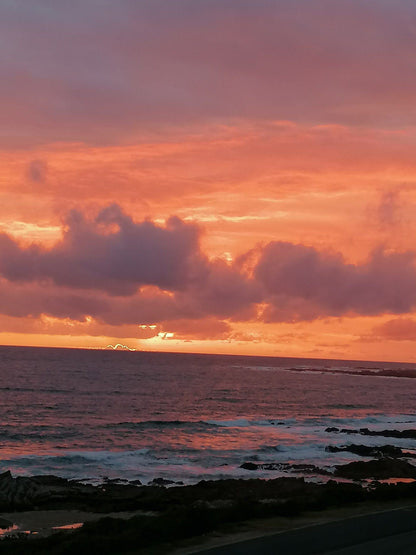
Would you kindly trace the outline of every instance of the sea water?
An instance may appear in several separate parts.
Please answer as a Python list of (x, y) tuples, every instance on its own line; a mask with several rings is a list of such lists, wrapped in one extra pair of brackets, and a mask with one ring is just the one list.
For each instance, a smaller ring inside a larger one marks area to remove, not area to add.
[[(0, 471), (11, 470), (14, 475), (52, 474), (64, 477), (99, 482), (106, 478), (132, 480), (148, 483), (157, 477), (191, 484), (203, 479), (263, 477), (268, 478), (294, 474), (291, 468), (251, 471), (240, 467), (245, 462), (268, 463), (313, 464), (331, 471), (336, 465), (363, 458), (348, 452), (328, 453), (325, 446), (352, 443), (371, 445), (395, 445), (416, 453), (416, 440), (373, 436), (353, 436), (327, 431), (327, 427), (405, 430), (416, 428), (416, 372), (412, 364), (259, 357), (14, 347), (0, 347)], [(391, 376), (376, 375), (386, 371), (395, 374)]]

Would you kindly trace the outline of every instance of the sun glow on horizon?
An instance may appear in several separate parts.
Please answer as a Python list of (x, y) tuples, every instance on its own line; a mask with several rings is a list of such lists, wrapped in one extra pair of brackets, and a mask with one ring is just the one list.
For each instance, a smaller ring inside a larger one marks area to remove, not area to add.
[[(0, 342), (6, 344), (165, 351), (279, 355), (355, 359), (415, 360), (416, 320), (416, 125), (412, 68), (416, 39), (405, 26), (416, 16), (416, 6), (371, 3), (361, 6), (342, 1), (322, 8), (320, 0), (302, 3), (302, 9), (292, 1), (235, 6), (232, 16), (223, 4), (194, 2), (192, 10), (165, 11), (156, 2), (144, 9), (141, 3), (109, 4), (97, 20), (94, 4), (87, 0), (81, 6), (71, 5), (63, 26), (63, 7), (57, 2), (46, 10), (7, 3), (0, 7), (0, 25), (6, 26), (3, 66), (4, 84), (0, 96), (6, 109), (0, 135)], [(359, 50), (355, 36), (366, 37)], [(28, 71), (27, 44), (32, 52)]]

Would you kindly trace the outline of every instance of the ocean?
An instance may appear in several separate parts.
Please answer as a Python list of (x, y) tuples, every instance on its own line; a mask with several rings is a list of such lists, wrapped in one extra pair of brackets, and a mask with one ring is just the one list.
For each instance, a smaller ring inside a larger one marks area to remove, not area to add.
[[(416, 428), (416, 364), (257, 357), (18, 347), (0, 347), (0, 471), (10, 470), (15, 475), (49, 474), (98, 483), (108, 479), (139, 480), (146, 485), (156, 478), (194, 484), (203, 479), (302, 476), (311, 480), (326, 479), (310, 470), (291, 466), (299, 464), (316, 465), (331, 472), (336, 465), (364, 458), (349, 452), (327, 452), (326, 447), (352, 443), (370, 445), (395, 445), (416, 454), (416, 439), (360, 435), (350, 436), (333, 429), (405, 430)], [(255, 472), (240, 467), (248, 461), (260, 467)], [(272, 470), (260, 466), (277, 463)]]

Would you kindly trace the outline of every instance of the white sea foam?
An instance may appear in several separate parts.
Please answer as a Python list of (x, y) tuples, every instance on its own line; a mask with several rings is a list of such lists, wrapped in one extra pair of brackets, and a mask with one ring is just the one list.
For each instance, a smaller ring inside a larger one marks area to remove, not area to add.
[(240, 467), (246, 461), (270, 463), (308, 463), (327, 468), (359, 458), (350, 452), (328, 453), (324, 448), (329, 445), (340, 446), (353, 443), (377, 446), (387, 444), (416, 450), (416, 441), (410, 439), (327, 432), (327, 428), (385, 430), (416, 429), (415, 399), (416, 395), (416, 379), (399, 379), (386, 383), (384, 379), (347, 374), (358, 370), (397, 369), (398, 365), (292, 359), (276, 359), (144, 353), (120, 353), (42, 349), (1, 348), (0, 371), (4, 385), (0, 390), (0, 422), (8, 423), (0, 427), (0, 458), (3, 470), (11, 469), (15, 474), (54, 474), (70, 478), (112, 478), (139, 479), (146, 483), (158, 476), (186, 482), (206, 478), (289, 475), (289, 469), (251, 472)]

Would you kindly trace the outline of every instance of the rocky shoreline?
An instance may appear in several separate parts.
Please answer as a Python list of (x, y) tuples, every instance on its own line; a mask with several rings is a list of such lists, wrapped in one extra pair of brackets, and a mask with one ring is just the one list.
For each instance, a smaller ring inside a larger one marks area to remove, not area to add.
[[(280, 516), (292, 519), (306, 511), (315, 511), (371, 501), (416, 500), (416, 480), (409, 483), (382, 483), (374, 480), (364, 483), (342, 482), (332, 479), (320, 484), (306, 481), (303, 477), (288, 477), (265, 480), (260, 479), (203, 481), (189, 486), (144, 485), (109, 481), (99, 486), (89, 485), (53, 476), (13, 477), (8, 471), (0, 475), (0, 504), (3, 514), (7, 512), (10, 520), (0, 521), (0, 527), (7, 528), (13, 525), (21, 511), (80, 511), (95, 513), (94, 518), (106, 517), (95, 522), (86, 522), (83, 527), (69, 533), (61, 531), (45, 538), (38, 538), (33, 535), (18, 536), (0, 541), (0, 553), (92, 553), (115, 553), (148, 552), (148, 547), (196, 536), (246, 520)], [(371, 461), (350, 464), (372, 465), (365, 479), (370, 480), (374, 464), (384, 463), (389, 459), (382, 458)], [(121, 513), (127, 511), (136, 515), (127, 520)], [(366, 472), (360, 468), (360, 477)], [(390, 473), (385, 469), (384, 476)]]
[(298, 368), (295, 367), (288, 369), (292, 372), (305, 373), (334, 374), (363, 376), (397, 378), (407, 378), (412, 379), (416, 378), (416, 373), (414, 368), (393, 368), (387, 369), (371, 368), (359, 367), (355, 369), (351, 368), (350, 369), (342, 368), (344, 369), (330, 368)]
[(328, 445), (325, 449), (328, 453), (349, 452), (368, 458), (373, 457), (370, 461), (355, 461), (341, 465), (335, 465), (333, 471), (317, 467), (316, 465), (310, 464), (266, 463), (258, 463), (249, 461), (242, 464), (241, 468), (252, 471), (259, 470), (272, 470), (309, 475), (326, 476), (334, 478), (344, 478), (353, 480), (386, 479), (416, 479), (416, 467), (406, 459), (416, 459), (415, 453), (409, 453), (398, 447), (390, 445), (376, 446), (369, 446), (357, 444), (338, 446)]
[[(26, 477), (14, 477), (8, 470), (0, 475), (0, 531), (12, 530), (13, 536), (0, 540), (0, 554), (43, 553), (52, 555), (59, 553), (151, 553), (168, 553), (167, 545), (252, 519), (263, 519), (273, 517), (296, 518), (308, 511), (319, 511), (363, 504), (369, 502), (416, 501), (416, 454), (413, 450), (388, 444), (372, 446), (355, 443), (340, 445), (327, 445), (325, 450), (329, 453), (349, 452), (363, 459), (322, 469), (312, 464), (247, 461), (240, 466), (247, 471), (247, 479), (225, 479), (200, 482), (191, 486), (158, 477), (146, 486), (137, 481), (105, 480), (100, 486), (50, 475)], [(36, 522), (36, 515), (47, 515), (52, 522), (54, 513), (61, 514), (71, 514), (72, 521), (65, 526), (51, 526), (59, 531), (47, 537), (32, 533), (19, 534), (19, 515), (30, 514)], [(327, 433), (414, 439), (416, 430), (386, 430), (378, 431), (329, 428)], [(255, 478), (257, 470), (277, 471), (288, 475), (267, 479)], [(65, 529), (77, 528), (69, 533)]]

